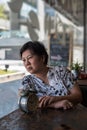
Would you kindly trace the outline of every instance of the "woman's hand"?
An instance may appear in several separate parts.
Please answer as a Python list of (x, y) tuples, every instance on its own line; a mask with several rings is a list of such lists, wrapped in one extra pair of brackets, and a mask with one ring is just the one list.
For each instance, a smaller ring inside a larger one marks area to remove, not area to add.
[(63, 108), (64, 110), (73, 108), (73, 104), (69, 101), (67, 100), (63, 100), (61, 101), (60, 101), (50, 104), (49, 107), (54, 108)]
[(42, 108), (48, 107), (53, 108), (58, 108), (69, 109), (73, 107), (73, 105), (70, 101), (66, 100), (56, 101), (56, 97), (54, 96), (42, 96), (44, 97), (40, 97), (39, 100), (39, 107)]
[(52, 103), (54, 102), (55, 98), (56, 97), (50, 96), (42, 96), (44, 97), (40, 97), (39, 100), (39, 107), (42, 108), (46, 107)]

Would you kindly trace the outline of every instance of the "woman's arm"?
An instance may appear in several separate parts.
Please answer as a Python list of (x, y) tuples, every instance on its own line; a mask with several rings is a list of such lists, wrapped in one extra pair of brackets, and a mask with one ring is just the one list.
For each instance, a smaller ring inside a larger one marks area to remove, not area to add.
[(70, 94), (69, 95), (61, 96), (44, 96), (39, 98), (39, 106), (42, 107), (46, 107), (52, 105), (53, 107), (52, 103), (53, 104), (57, 103), (58, 105), (58, 102), (65, 100), (69, 101), (70, 102), (74, 105), (75, 105), (81, 102), (82, 100), (82, 95), (79, 87), (76, 83), (70, 91)]
[(68, 100), (74, 104), (80, 103), (82, 100), (82, 94), (80, 89), (78, 85), (76, 84), (75, 84), (70, 91), (70, 94), (69, 95), (61, 96), (55, 96), (54, 100), (52, 101), (56, 102), (55, 101)]
[(51, 105), (42, 106), (40, 102), (38, 106), (40, 108), (45, 108), (43, 107), (50, 108), (63, 108), (64, 110), (67, 109), (73, 108), (73, 105), (70, 101), (66, 100), (60, 100), (62, 101), (58, 101), (50, 104)]

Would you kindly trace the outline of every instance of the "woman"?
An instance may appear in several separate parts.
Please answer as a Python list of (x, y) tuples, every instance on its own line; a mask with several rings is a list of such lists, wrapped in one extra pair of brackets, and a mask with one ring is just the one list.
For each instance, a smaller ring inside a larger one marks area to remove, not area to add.
[[(32, 41), (25, 43), (20, 50), (20, 55), (24, 65), (26, 69), (30, 74), (24, 77), (22, 82), (23, 86), (23, 89), (27, 90), (30, 89), (29, 86), (30, 82), (32, 81), (34, 85), (34, 89), (37, 91), (37, 95), (39, 98), (39, 102), (38, 107), (43, 108), (45, 107), (56, 108), (70, 109), (71, 108), (78, 103), (80, 103), (82, 100), (82, 96), (79, 88), (76, 83), (73, 82), (72, 74), (71, 74), (69, 70), (64, 67), (48, 67), (47, 65), (48, 59), (48, 55), (45, 48), (43, 44), (37, 41), (32, 42)], [(21, 95), (21, 92), (20, 93)]]

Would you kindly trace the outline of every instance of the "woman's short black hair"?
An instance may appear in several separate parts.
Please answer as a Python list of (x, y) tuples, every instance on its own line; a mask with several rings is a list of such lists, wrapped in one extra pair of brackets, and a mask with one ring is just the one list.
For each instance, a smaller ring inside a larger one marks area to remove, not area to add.
[(20, 51), (20, 55), (22, 59), (22, 54), (24, 51), (29, 50), (31, 51), (36, 55), (40, 56), (44, 56), (45, 58), (45, 62), (43, 63), (47, 64), (48, 60), (48, 56), (45, 46), (43, 45), (44, 44), (38, 41), (30, 41), (26, 43), (21, 47)]

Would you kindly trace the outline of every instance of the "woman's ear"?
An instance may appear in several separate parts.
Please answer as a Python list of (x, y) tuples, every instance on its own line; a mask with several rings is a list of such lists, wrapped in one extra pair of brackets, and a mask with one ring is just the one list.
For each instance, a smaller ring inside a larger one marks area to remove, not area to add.
[(45, 56), (43, 54), (42, 59), (43, 63), (45, 63)]

